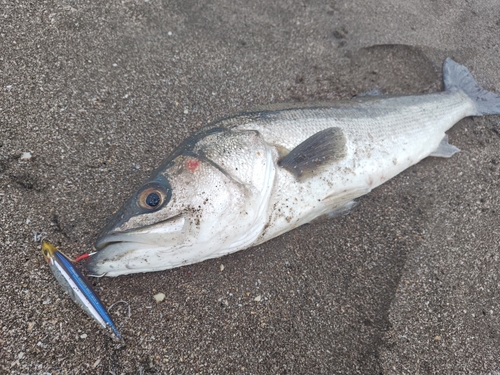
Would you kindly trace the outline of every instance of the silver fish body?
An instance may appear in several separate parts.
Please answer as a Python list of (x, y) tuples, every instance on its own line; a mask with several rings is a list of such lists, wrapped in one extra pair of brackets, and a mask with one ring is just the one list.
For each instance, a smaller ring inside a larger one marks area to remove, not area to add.
[(162, 164), (112, 219), (98, 238), (96, 246), (100, 250), (87, 265), (92, 274), (114, 276), (131, 273), (163, 270), (222, 256), (266, 241), (323, 215), (348, 210), (355, 198), (363, 195), (429, 155), (449, 157), (459, 150), (447, 142), (446, 131), (464, 117), (500, 113), (500, 96), (480, 88), (466, 68), (447, 58), (444, 65), (445, 91), (428, 95), (370, 98), (315, 104), (305, 107), (286, 106), (244, 113), (210, 124), (185, 141)]

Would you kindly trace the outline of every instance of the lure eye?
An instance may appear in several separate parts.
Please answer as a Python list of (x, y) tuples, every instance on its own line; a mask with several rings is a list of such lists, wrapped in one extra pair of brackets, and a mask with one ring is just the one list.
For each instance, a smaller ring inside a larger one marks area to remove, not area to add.
[(137, 202), (140, 207), (147, 210), (154, 210), (158, 209), (170, 200), (171, 193), (170, 190), (157, 183), (153, 183), (145, 186), (138, 194), (138, 198)]

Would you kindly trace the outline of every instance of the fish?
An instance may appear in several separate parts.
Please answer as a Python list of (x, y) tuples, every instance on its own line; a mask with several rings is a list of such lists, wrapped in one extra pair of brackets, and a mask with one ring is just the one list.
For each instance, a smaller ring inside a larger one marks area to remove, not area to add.
[(428, 156), (448, 158), (460, 150), (449, 142), (445, 132), (464, 117), (500, 114), (500, 96), (481, 87), (466, 67), (448, 58), (443, 63), (444, 91), (422, 95), (378, 97), (358, 97), (350, 100), (322, 103), (277, 105), (243, 112), (208, 124), (182, 142), (153, 172), (145, 182), (112, 217), (97, 238), (95, 246), (97, 250), (86, 266), (90, 274), (111, 276), (164, 270), (215, 258), (257, 245), (325, 215), (331, 217), (348, 212), (358, 197), (362, 196)]
[(110, 327), (118, 339), (123, 339), (121, 334), (108, 314), (103, 304), (88, 282), (80, 272), (75, 268), (70, 259), (58, 250), (56, 246), (46, 240), (42, 240), (42, 253), (56, 279), (65, 291), (67, 291), (72, 300), (77, 304), (92, 318), (96, 321), (104, 328)]

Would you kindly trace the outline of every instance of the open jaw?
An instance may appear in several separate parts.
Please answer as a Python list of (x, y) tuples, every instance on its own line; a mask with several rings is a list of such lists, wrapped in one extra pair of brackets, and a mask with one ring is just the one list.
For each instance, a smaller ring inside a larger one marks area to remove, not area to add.
[(99, 251), (91, 257), (86, 267), (91, 276), (116, 276), (124, 274), (155, 271), (169, 268), (174, 259), (170, 259), (176, 249), (183, 245), (185, 237), (185, 219), (180, 215), (173, 220), (171, 219), (135, 230), (123, 231), (114, 231), (99, 238), (96, 243), (96, 247)]

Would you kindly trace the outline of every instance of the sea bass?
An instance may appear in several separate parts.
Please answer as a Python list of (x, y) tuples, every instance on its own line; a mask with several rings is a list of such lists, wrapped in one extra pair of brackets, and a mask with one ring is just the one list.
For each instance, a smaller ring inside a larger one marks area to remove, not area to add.
[(450, 157), (459, 150), (449, 143), (445, 132), (464, 117), (500, 113), (500, 95), (481, 89), (467, 68), (447, 58), (442, 67), (445, 91), (426, 95), (359, 98), (352, 100), (296, 106), (290, 105), (246, 112), (211, 123), (184, 141), (152, 174), (146, 182), (113, 217), (97, 239), (96, 247), (99, 251), (91, 259), (87, 266), (91, 274), (112, 276), (169, 269), (221, 256), (259, 244), (323, 215), (345, 212), (353, 205), (353, 201), (428, 156)]

